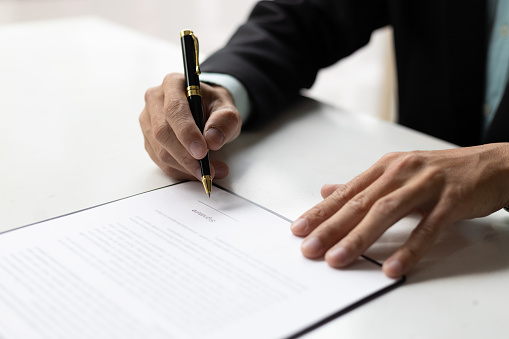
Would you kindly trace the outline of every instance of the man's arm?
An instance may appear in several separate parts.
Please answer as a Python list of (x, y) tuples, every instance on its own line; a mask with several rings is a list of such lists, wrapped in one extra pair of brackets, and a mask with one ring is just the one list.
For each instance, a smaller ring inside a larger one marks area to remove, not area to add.
[[(145, 97), (146, 105), (140, 116), (140, 122), (145, 139), (145, 147), (154, 162), (170, 176), (185, 179), (199, 178), (197, 160), (205, 155), (207, 149), (216, 150), (237, 137), (244, 123), (253, 126), (267, 119), (298, 95), (300, 89), (310, 87), (320, 69), (353, 52), (367, 43), (373, 30), (387, 24), (385, 1), (381, 0), (276, 0), (260, 2), (254, 9), (247, 23), (240, 27), (225, 48), (214, 54), (201, 65), (201, 71), (233, 75), (247, 90), (251, 108), (249, 117), (245, 123), (229, 92), (218, 86), (203, 86), (202, 91), (206, 123), (203, 136), (192, 119), (184, 92), (183, 78), (176, 74), (168, 75), (161, 85), (148, 90)], [(212, 161), (212, 175), (221, 178), (227, 175), (228, 169), (226, 163)]]
[(298, 95), (300, 89), (311, 87), (319, 70), (332, 64), (367, 44), (373, 31), (389, 23), (386, 0), (298, 0), (293, 1), (283, 0), (275, 1), (262, 1), (256, 5), (247, 22), (239, 28), (225, 47), (209, 57), (201, 66), (203, 71), (230, 74), (240, 81), (247, 89), (251, 103), (251, 113), (248, 125), (258, 125), (271, 117)]

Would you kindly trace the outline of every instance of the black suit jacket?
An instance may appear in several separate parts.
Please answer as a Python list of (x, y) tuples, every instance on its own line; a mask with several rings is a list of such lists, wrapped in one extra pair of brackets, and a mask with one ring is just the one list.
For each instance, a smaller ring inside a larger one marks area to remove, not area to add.
[(509, 133), (506, 127), (509, 122), (509, 90), (506, 91), (492, 125), (486, 135), (482, 135), (482, 112), (484, 92), (486, 51), (487, 47), (486, 4), (480, 0), (277, 0), (260, 2), (256, 5), (247, 22), (239, 28), (226, 46), (207, 59), (202, 66), (202, 71), (228, 73), (239, 79), (247, 88), (253, 108), (251, 117), (246, 126), (259, 124), (275, 114), (296, 96), (301, 88), (308, 88), (312, 85), (319, 70), (332, 64), (367, 44), (373, 31), (390, 24), (393, 28), (394, 34), (399, 99), (398, 116), (401, 124), (462, 146), (474, 145), (485, 142), (509, 141)]

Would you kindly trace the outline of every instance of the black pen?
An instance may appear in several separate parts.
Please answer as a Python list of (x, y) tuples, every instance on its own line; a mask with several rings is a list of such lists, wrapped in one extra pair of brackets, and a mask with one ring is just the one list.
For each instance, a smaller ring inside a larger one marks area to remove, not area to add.
[[(199, 55), (199, 47), (197, 38), (191, 30), (183, 30), (180, 34), (184, 66), (184, 71), (186, 82), (186, 94), (194, 120), (203, 135), (204, 127), (204, 117), (202, 105), (200, 85), (199, 76), (200, 72), (198, 59)], [(203, 159), (199, 160), (203, 184), (206, 192), (210, 197), (212, 182), (210, 171), (208, 152)]]

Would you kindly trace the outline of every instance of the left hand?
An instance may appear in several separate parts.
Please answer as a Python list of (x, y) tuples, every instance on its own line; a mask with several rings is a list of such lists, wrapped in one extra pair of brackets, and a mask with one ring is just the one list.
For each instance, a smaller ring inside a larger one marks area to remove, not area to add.
[(398, 277), (409, 271), (421, 258), (430, 247), (444, 228), (460, 220), (486, 216), (504, 207), (509, 205), (509, 142), (439, 151), (419, 151), (387, 154), (366, 171), (344, 185), (326, 185), (321, 189), (324, 200), (305, 213), (291, 225), (294, 235), (306, 237), (301, 246), (302, 254), (309, 258), (319, 258), (324, 256), (330, 266), (339, 268), (347, 266), (362, 254), (390, 227), (399, 220), (412, 213), (418, 212), (422, 218), (405, 243), (382, 264), (385, 274), (390, 277)]

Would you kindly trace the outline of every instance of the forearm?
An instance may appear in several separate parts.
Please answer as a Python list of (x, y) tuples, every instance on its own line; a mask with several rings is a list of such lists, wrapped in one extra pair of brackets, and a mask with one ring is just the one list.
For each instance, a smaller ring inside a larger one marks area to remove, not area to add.
[(373, 30), (388, 23), (384, 1), (376, 0), (353, 1), (345, 0), (341, 1), (323, 0), (279, 1), (261, 1), (254, 9), (247, 23), (240, 27), (225, 48), (218, 51), (202, 64), (202, 71), (231, 74), (246, 87), (250, 98), (254, 124), (273, 114), (298, 95), (300, 89), (311, 87), (319, 70), (350, 54), (367, 43)]

